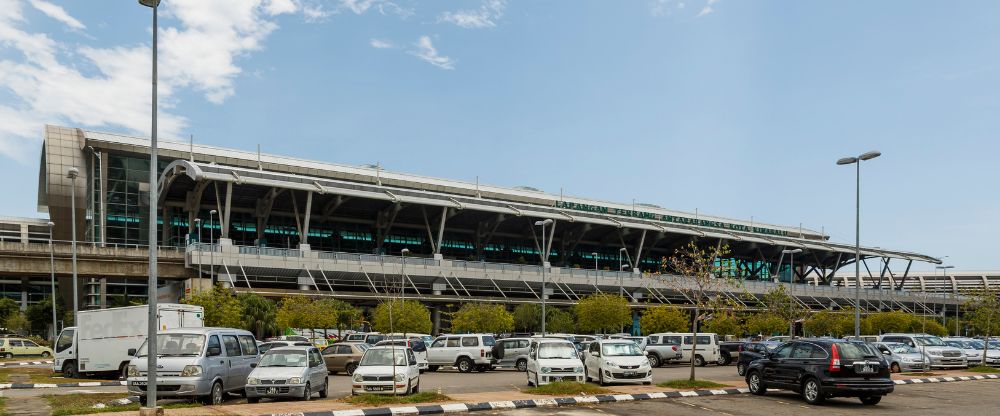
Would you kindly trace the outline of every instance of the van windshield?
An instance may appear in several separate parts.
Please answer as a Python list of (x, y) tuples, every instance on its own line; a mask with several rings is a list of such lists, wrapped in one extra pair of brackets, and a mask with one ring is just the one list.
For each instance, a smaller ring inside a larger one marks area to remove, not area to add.
[[(200, 334), (157, 334), (157, 356), (199, 356), (203, 350), (205, 340), (205, 336)], [(143, 357), (148, 355), (147, 348), (147, 344), (144, 340), (138, 351), (138, 356)]]

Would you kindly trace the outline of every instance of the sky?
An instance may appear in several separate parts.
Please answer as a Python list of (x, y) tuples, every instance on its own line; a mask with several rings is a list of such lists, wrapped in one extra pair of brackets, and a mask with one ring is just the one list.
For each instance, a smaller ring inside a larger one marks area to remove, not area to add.
[[(826, 231), (834, 242), (854, 242), (855, 169), (835, 164), (836, 159), (878, 149), (884, 155), (861, 166), (861, 244), (936, 256), (960, 270), (999, 270), (995, 236), (1000, 232), (1000, 138), (1000, 1), (755, 1), (719, 0), (551, 1), (477, 0), (163, 0), (159, 10), (159, 137), (248, 150), (353, 165), (379, 163), (387, 170), (507, 186), (530, 186), (550, 192), (622, 202), (654, 203), (666, 208)], [(38, 162), (45, 123), (147, 136), (150, 128), (151, 10), (131, 1), (0, 0), (0, 185), (0, 215), (35, 217)], [(931, 270), (934, 265), (914, 264), (914, 270)]]

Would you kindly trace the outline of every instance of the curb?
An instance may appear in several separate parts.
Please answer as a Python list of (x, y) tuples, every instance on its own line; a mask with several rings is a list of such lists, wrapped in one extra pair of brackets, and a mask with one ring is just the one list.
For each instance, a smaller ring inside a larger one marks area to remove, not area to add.
[(84, 382), (62, 383), (0, 383), (0, 390), (25, 389), (61, 388), (84, 387), (124, 386), (126, 386), (126, 381), (105, 381), (103, 382)]
[[(261, 416), (390, 416), (402, 414), (428, 415), (463, 412), (468, 412), (547, 407), (556, 407), (586, 404), (608, 403), (689, 397), (748, 394), (749, 390), (745, 388), (723, 389), (663, 392), (659, 393), (600, 395), (528, 400), (505, 401), (472, 403), (457, 403), (437, 405), (425, 405), (385, 408), (361, 409), (296, 413), (281, 413), (267, 414)], [(901, 380), (894, 380), (894, 385), (902, 385), (999, 379), (999, 374), (989, 374), (985, 375), (942, 377)]]
[(47, 361), (34, 361), (14, 362), (10, 362), (0, 363), (0, 368), (7, 367), (13, 367), (33, 365), (51, 364), (54, 362), (51, 360)]

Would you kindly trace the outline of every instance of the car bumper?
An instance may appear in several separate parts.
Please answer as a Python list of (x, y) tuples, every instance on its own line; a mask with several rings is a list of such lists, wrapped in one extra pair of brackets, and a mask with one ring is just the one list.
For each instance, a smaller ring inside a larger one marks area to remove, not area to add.
[(929, 366), (923, 363), (915, 363), (899, 362), (900, 371), (904, 372), (921, 371), (929, 370)]
[(245, 389), (246, 396), (252, 398), (284, 398), (291, 397), (300, 398), (304, 396), (305, 385), (255, 385), (253, 386), (246, 386)]
[(634, 375), (626, 375), (625, 370), (602, 370), (604, 375), (604, 381), (610, 383), (652, 383), (652, 370), (644, 371), (636, 370)]
[(583, 373), (559, 373), (555, 374), (538, 374), (538, 385), (545, 385), (550, 383), (562, 381), (566, 381), (585, 382), (585, 378)]
[(950, 357), (942, 357), (930, 356), (930, 368), (964, 368), (968, 366), (968, 361), (963, 357), (956, 358)]
[[(157, 397), (181, 397), (202, 396), (207, 395), (211, 392), (212, 380), (193, 377), (157, 377)], [(145, 396), (147, 389), (147, 381), (146, 377), (129, 377), (127, 383), (127, 388), (129, 393), (141, 396)]]
[(425, 362), (422, 362), (418, 363), (418, 369), (421, 370), (427, 370), (429, 367), (429, 363)]
[(365, 382), (352, 382), (352, 394), (406, 394), (407, 386), (405, 381), (400, 383), (367, 381)]
[(847, 397), (857, 397), (879, 395), (886, 395), (894, 391), (894, 385), (891, 381), (875, 383), (867, 382), (828, 381), (823, 383), (823, 392), (832, 396)]

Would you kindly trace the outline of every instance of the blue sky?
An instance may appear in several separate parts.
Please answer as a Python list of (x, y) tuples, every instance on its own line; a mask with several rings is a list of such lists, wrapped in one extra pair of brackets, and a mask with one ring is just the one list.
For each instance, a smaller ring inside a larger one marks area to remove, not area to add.
[[(1000, 231), (998, 183), (1000, 60), (1000, 3), (991, 1), (935, 2), (930, 1), (828, 2), (704, 0), (666, 1), (590, 1), (164, 0), (161, 12), (161, 135), (232, 147), (348, 164), (381, 163), (386, 169), (508, 186), (527, 185), (549, 191), (624, 202), (648, 202), (674, 209), (825, 230), (837, 242), (853, 242), (854, 169), (834, 165), (837, 158), (876, 149), (884, 155), (862, 166), (862, 244), (942, 256), (959, 269), (999, 269), (994, 237)], [(150, 12), (133, 1), (0, 0), (0, 168), (7, 197), (0, 200), (0, 214), (33, 216), (42, 126), (47, 123), (148, 135)]]

